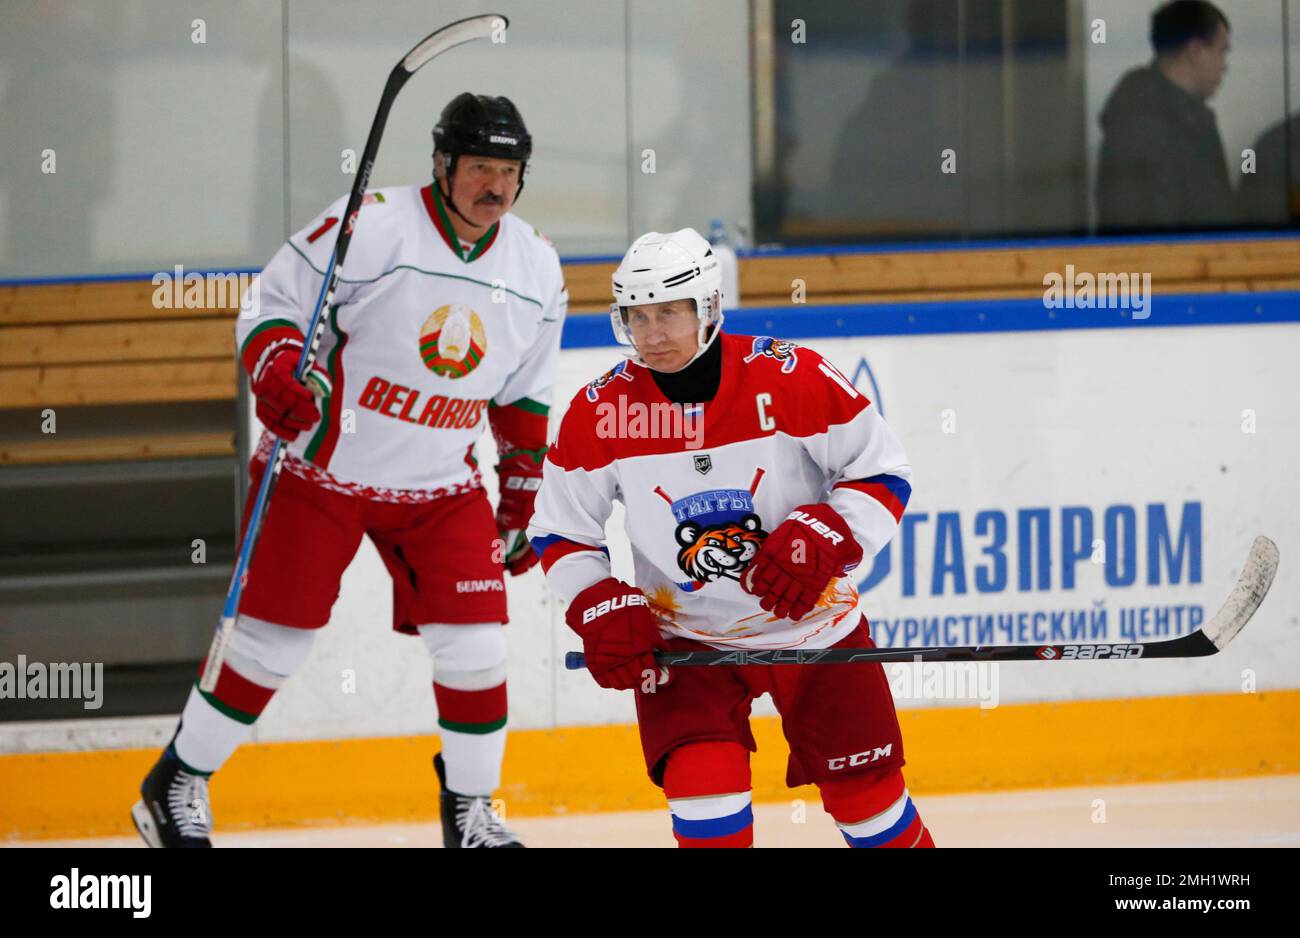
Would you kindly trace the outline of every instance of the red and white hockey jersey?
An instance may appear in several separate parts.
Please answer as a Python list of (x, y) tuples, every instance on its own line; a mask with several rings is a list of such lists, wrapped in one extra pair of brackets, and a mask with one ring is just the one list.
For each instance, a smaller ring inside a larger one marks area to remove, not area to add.
[[(436, 189), (411, 187), (377, 189), (366, 194), (317, 359), (330, 373), (333, 391), (322, 403), (323, 421), (291, 444), (286, 469), (327, 486), (382, 500), (416, 500), (480, 485), (472, 450), (491, 408), (494, 431), (504, 428), (511, 444), (543, 446), (567, 300), (558, 254), (548, 240), (520, 218), (508, 213), (474, 246), (457, 239)], [(238, 321), (237, 337), (246, 369), (253, 375), (272, 352), (288, 343), (300, 347), (333, 249), (345, 196), (280, 248), (258, 278), (251, 313)]]
[(909, 497), (911, 472), (901, 445), (869, 400), (838, 370), (813, 350), (770, 338), (722, 334), (722, 378), (714, 400), (687, 409), (668, 403), (646, 367), (625, 361), (583, 389), (573, 399), (546, 458), (543, 480), (529, 532), (553, 590), (566, 601), (610, 574), (604, 527), (616, 500), (624, 504), (637, 586), (646, 594), (666, 633), (721, 648), (822, 648), (835, 644), (857, 626), (855, 584), (849, 575), (831, 582), (812, 612), (798, 622), (774, 617), (740, 587), (739, 578), (767, 535), (797, 506), (825, 501), (845, 519), (869, 561), (893, 536)]

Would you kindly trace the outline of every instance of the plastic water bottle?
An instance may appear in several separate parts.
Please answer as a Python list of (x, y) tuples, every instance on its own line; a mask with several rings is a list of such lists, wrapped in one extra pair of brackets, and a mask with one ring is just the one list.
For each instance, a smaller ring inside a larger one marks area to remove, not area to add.
[(729, 237), (724, 222), (715, 218), (710, 225), (710, 234), (708, 239), (714, 253), (719, 259), (722, 284), (723, 309), (734, 309), (740, 306), (739, 272), (737, 256)]

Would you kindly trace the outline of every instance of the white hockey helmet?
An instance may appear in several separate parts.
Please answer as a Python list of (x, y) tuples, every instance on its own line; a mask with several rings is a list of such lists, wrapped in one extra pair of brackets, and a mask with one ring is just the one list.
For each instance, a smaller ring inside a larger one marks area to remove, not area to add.
[(697, 350), (687, 364), (699, 357), (719, 334), (723, 319), (721, 296), (721, 265), (707, 240), (692, 228), (684, 228), (671, 233), (648, 232), (633, 242), (612, 277), (613, 301), (610, 314), (614, 333), (625, 354), (640, 364), (645, 364), (636, 348), (625, 318), (626, 307), (661, 303), (681, 299), (693, 300), (698, 321)]

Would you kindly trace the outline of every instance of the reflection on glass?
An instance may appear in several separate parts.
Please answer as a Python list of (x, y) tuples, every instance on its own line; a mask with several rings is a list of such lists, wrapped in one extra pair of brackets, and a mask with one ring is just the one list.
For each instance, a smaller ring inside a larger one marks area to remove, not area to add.
[[(1286, 116), (1286, 25), (1295, 25), (1297, 0), (1237, 0), (1134, 3), (1130, 0), (901, 0), (868, 4), (829, 0), (811, 7), (796, 0), (770, 0), (769, 44), (756, 45), (766, 58), (755, 65), (756, 170), (754, 208), (759, 242), (805, 243), (992, 238), (1279, 227), (1295, 224), (1300, 200), (1297, 116)], [(798, 38), (789, 28), (804, 23)]]
[(1198, 229), (1233, 226), (1239, 219), (1216, 115), (1207, 103), (1222, 86), (1230, 49), (1230, 23), (1221, 10), (1207, 0), (1172, 0), (1152, 14), (1150, 35), (1155, 59), (1126, 73), (1109, 95), (1100, 117), (1102, 136), (1097, 183), (1098, 229), (1104, 233), (1166, 229)]

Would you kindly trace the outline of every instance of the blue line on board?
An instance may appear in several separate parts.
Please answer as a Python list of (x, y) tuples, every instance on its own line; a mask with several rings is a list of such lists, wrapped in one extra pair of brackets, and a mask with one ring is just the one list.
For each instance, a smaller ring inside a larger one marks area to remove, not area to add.
[[(1074, 330), (1111, 328), (1115, 329), (1300, 322), (1300, 290), (1241, 293), (1157, 294), (1150, 298), (1149, 319), (1133, 320), (1123, 309), (1046, 309), (1041, 299), (934, 301), (907, 303), (792, 306), (727, 310), (724, 324), (729, 332), (790, 338), (814, 338)], [(607, 316), (596, 314), (571, 314), (565, 322), (562, 344), (566, 349), (615, 345)]]

